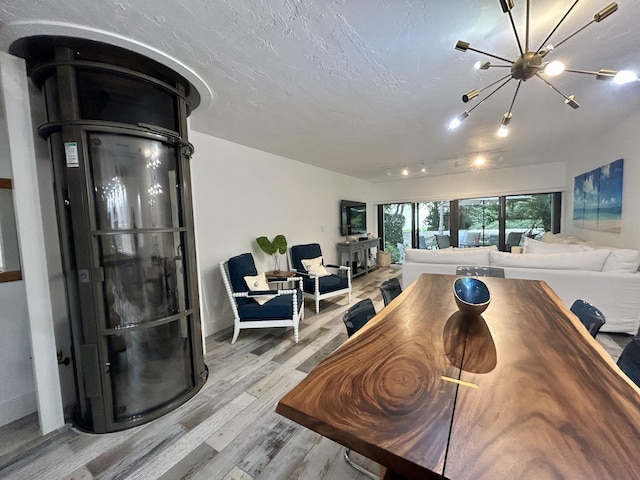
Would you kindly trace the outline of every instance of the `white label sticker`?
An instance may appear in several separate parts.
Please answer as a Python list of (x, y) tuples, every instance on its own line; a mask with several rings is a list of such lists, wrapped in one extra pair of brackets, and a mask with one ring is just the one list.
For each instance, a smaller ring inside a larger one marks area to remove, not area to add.
[(77, 142), (65, 142), (66, 167), (79, 167), (79, 162), (77, 146)]

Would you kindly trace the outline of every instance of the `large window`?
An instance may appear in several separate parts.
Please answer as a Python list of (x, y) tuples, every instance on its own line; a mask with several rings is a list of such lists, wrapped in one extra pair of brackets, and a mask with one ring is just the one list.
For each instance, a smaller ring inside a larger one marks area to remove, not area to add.
[(378, 229), (383, 240), (384, 250), (390, 251), (393, 264), (403, 262), (405, 248), (415, 248), (428, 249), (436, 248), (435, 235), (450, 235), (451, 245), (465, 248), (494, 245), (505, 251), (510, 251), (511, 247), (521, 244), (524, 236), (534, 237), (546, 231), (559, 232), (561, 205), (561, 192), (556, 193), (485, 197), (433, 202), (405, 203), (378, 205)]

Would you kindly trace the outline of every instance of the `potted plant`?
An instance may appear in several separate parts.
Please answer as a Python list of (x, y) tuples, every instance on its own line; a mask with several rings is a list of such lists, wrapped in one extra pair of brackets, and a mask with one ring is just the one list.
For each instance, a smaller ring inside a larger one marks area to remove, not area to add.
[(274, 272), (279, 273), (280, 271), (279, 259), (278, 254), (285, 254), (287, 249), (287, 241), (284, 235), (278, 234), (270, 241), (266, 236), (262, 236), (255, 239), (260, 248), (266, 253), (272, 256), (274, 261)]

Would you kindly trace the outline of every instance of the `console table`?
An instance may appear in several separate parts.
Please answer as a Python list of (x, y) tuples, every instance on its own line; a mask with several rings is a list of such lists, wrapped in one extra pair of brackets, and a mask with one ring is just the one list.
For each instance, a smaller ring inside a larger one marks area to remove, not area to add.
[(337, 244), (338, 250), (338, 257), (340, 265), (347, 265), (352, 267), (352, 278), (367, 273), (376, 267), (375, 261), (370, 265), (369, 258), (372, 248), (379, 249), (380, 238), (374, 238), (365, 240), (346, 242), (341, 242)]

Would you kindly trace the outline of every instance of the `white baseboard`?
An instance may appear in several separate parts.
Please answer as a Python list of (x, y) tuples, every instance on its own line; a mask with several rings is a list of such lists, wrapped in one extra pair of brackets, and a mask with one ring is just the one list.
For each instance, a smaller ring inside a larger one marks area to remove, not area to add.
[(0, 403), (0, 426), (5, 425), (36, 411), (37, 409), (37, 404), (36, 393), (35, 392), (30, 392), (19, 397)]

